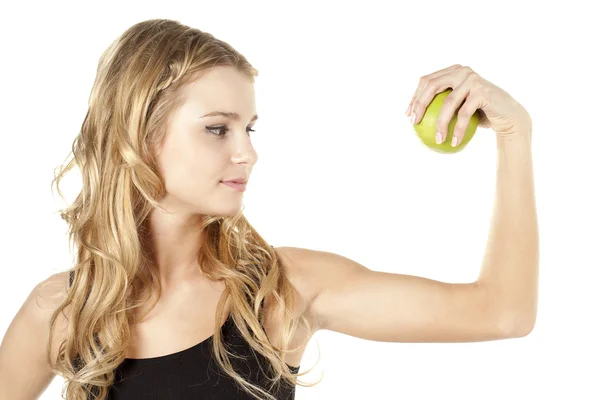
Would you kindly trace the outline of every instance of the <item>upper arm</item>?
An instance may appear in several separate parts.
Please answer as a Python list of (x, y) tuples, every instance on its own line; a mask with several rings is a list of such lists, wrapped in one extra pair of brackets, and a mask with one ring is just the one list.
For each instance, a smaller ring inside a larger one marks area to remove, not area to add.
[(54, 377), (46, 358), (46, 354), (48, 342), (50, 316), (60, 302), (64, 289), (65, 277), (62, 273), (53, 275), (49, 278), (41, 282), (34, 287), (11, 322), (0, 345), (0, 400), (9, 399), (13, 400), (38, 398), (42, 394)]
[(345, 257), (333, 253), (288, 247), (285, 252), (306, 271), (316, 294), (310, 304), (310, 309), (321, 329), (325, 329), (364, 339), (389, 342), (470, 342), (502, 339), (514, 336), (514, 330), (503, 317), (503, 313), (477, 283), (446, 283), (422, 277), (375, 271)]

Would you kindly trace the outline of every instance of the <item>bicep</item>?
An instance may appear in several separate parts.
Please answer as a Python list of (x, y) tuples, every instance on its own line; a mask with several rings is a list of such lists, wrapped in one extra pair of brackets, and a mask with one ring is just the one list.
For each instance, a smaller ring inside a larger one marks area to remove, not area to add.
[(330, 330), (369, 340), (392, 342), (470, 342), (502, 339), (509, 336), (510, 329), (503, 324), (500, 311), (481, 287), (474, 283), (448, 283), (417, 276), (375, 271), (343, 256), (326, 252), (313, 252), (309, 262), (314, 266), (315, 284), (321, 286), (310, 307), (320, 323), (320, 329)]

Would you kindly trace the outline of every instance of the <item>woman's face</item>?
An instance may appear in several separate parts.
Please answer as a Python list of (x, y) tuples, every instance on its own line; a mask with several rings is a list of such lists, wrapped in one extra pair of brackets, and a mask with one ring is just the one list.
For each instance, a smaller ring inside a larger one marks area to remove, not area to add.
[[(256, 119), (254, 86), (250, 78), (232, 67), (215, 67), (196, 81), (182, 88), (185, 100), (181, 107), (175, 110), (168, 124), (165, 137), (156, 155), (158, 166), (165, 180), (167, 194), (161, 201), (161, 205), (172, 211), (180, 211), (195, 214), (223, 216), (233, 215), (241, 209), (244, 191), (239, 191), (222, 183), (221, 181), (239, 178), (249, 179), (252, 169), (258, 158), (251, 142), (251, 129)], [(216, 112), (228, 112), (233, 116), (205, 115)]]

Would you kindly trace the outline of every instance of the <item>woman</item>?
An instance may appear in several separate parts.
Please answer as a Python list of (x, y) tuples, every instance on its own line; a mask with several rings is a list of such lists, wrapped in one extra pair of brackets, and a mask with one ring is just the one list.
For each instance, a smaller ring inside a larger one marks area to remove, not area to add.
[(452, 87), (437, 122), (442, 142), (447, 140), (450, 117), (460, 107), (454, 135), (459, 146), (470, 116), (478, 111), (483, 125), (496, 131), (498, 150), (497, 199), (490, 238), (479, 280), (466, 284), (450, 284), (419, 277), (374, 271), (337, 254), (290, 247), (272, 248), (247, 221), (241, 211), (243, 191), (258, 158), (250, 139), (256, 116), (253, 82), (258, 73), (239, 52), (211, 35), (170, 20), (148, 20), (132, 26), (102, 55), (85, 120), (73, 147), (73, 159), (54, 176), (57, 187), (64, 174), (77, 164), (83, 176), (83, 188), (72, 205), (61, 213), (69, 225), (71, 238), (78, 249), (76, 266), (64, 273), (54, 275), (35, 287), (7, 331), (0, 352), (0, 399), (36, 398), (57, 373), (66, 378), (66, 399), (133, 399), (137, 398), (292, 399), (297, 381), (299, 365), (306, 345), (316, 331), (326, 329), (370, 340), (394, 342), (460, 342), (502, 339), (527, 335), (535, 323), (537, 304), (538, 239), (531, 156), (531, 120), (526, 110), (508, 94), (466, 67), (455, 65), (422, 78), (406, 113), (417, 124), (434, 95)]

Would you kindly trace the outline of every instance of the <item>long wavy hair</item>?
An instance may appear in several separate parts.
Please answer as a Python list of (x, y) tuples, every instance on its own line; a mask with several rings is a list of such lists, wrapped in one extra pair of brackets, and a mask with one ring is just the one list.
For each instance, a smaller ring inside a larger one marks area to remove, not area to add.
[[(65, 378), (62, 396), (68, 400), (104, 399), (115, 378), (115, 370), (124, 359), (132, 325), (148, 314), (136, 318), (135, 310), (150, 301), (151, 293), (161, 293), (160, 280), (152, 255), (147, 218), (165, 192), (165, 186), (151, 149), (163, 139), (169, 116), (184, 100), (180, 87), (200, 78), (202, 73), (216, 66), (233, 66), (253, 79), (259, 74), (244, 57), (228, 44), (207, 33), (168, 19), (152, 19), (135, 24), (114, 41), (101, 56), (83, 124), (64, 163), (55, 169), (52, 184), (64, 200), (59, 184), (65, 174), (76, 165), (82, 176), (82, 189), (68, 207), (60, 210), (60, 216), (69, 226), (69, 242), (78, 251), (72, 268), (73, 282), (60, 306), (52, 313), (47, 357), (54, 373)], [(310, 332), (312, 328), (306, 316), (291, 314), (299, 295), (286, 277), (274, 250), (256, 231), (240, 211), (234, 216), (206, 216), (202, 224), (202, 244), (198, 259), (201, 271), (211, 280), (224, 281), (225, 289), (216, 310), (212, 350), (218, 365), (244, 389), (257, 399), (277, 400), (269, 393), (284, 380), (291, 385), (313, 386), (297, 379), (313, 369), (300, 373), (290, 373), (283, 356), (304, 347), (308, 341), (293, 349), (289, 347), (300, 322)], [(268, 391), (247, 381), (234, 370), (229, 357), (239, 357), (225, 348), (220, 329), (228, 301), (231, 305), (231, 318), (253, 350), (267, 358), (272, 375)], [(265, 298), (275, 299), (281, 318), (277, 346), (269, 340), (263, 327), (266, 309), (260, 307)], [(68, 320), (66, 339), (61, 342), (56, 357), (52, 359), (52, 340), (57, 318), (62, 312)]]

